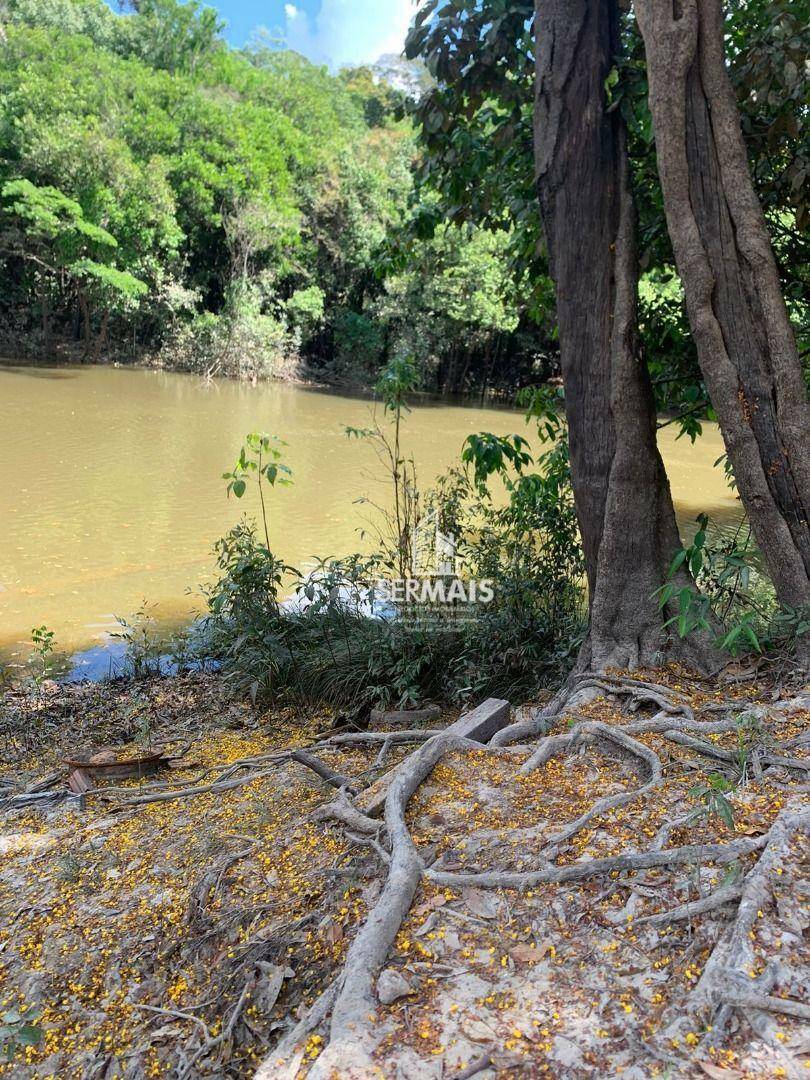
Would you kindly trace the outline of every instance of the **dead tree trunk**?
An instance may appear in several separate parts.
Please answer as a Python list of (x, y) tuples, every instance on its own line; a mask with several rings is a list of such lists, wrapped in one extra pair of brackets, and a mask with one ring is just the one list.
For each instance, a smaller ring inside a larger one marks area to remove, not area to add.
[(781, 602), (794, 607), (810, 602), (810, 417), (797, 349), (782, 294), (764, 217), (751, 182), (734, 94), (724, 63), (721, 0), (638, 0), (635, 8), (646, 46), (650, 100), (667, 221), (703, 375), (719, 421), (744, 506)]
[(537, 184), (552, 274), (556, 284), (560, 350), (568, 419), (573, 488), (588, 573), (591, 625), (579, 666), (631, 668), (677, 657), (702, 667), (708, 651), (704, 641), (670, 643), (670, 654), (663, 653), (662, 616), (655, 596), (680, 545), (668, 481), (656, 442), (654, 403), (647, 368), (639, 353), (636, 322), (637, 275), (634, 213), (623, 124), (618, 110), (607, 113), (604, 84), (619, 47), (618, 16), (615, 0), (536, 0), (536, 68), (535, 149)]

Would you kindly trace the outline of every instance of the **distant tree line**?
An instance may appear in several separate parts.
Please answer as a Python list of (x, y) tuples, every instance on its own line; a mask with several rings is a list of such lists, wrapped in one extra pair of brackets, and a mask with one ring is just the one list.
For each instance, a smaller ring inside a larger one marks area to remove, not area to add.
[(244, 51), (227, 47), (216, 13), (191, 1), (140, 0), (118, 15), (101, 0), (7, 0), (2, 10), (0, 79), (0, 341), (4, 355), (95, 361), (152, 361), (200, 372), (255, 378), (298, 375), (367, 384), (397, 354), (413, 356), (427, 389), (459, 391), (536, 381), (555, 373), (556, 357), (552, 306), (540, 312), (517, 289), (505, 234), (447, 224), (423, 232), (420, 223), (436, 193), (414, 187), (419, 155), (405, 91), (431, 82), (423, 66), (388, 57), (378, 68), (347, 69), (335, 74), (259, 37)]

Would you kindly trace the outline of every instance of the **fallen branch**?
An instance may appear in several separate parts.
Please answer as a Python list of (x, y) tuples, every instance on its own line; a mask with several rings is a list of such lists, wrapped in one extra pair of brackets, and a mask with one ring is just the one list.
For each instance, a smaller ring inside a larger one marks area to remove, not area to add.
[(236, 1025), (243, 1011), (254, 983), (249, 980), (245, 984), (238, 1000), (220, 1034), (208, 1038), (195, 1052), (182, 1069), (178, 1070), (178, 1080), (183, 1080), (191, 1071), (196, 1063), (205, 1055), (231, 1038)]
[(233, 790), (269, 776), (273, 774), (274, 770), (264, 770), (248, 776), (222, 782), (194, 786), (148, 795), (140, 796), (120, 802), (111, 808), (113, 812), (132, 807), (158, 802), (172, 801), (176, 799), (193, 798), (203, 794)]

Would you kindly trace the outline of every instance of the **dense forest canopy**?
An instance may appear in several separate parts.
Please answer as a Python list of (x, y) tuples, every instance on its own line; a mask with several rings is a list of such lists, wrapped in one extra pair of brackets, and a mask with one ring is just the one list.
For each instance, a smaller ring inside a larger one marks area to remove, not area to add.
[[(119, 15), (100, 0), (7, 0), (1, 9), (3, 63), (0, 72), (0, 239), (3, 281), (0, 329), (5, 354), (153, 361), (193, 370), (255, 377), (298, 375), (368, 384), (392, 356), (411, 355), (428, 389), (459, 390), (536, 384), (558, 373), (555, 307), (533, 187), (531, 124), (533, 75), (531, 3), (488, 0), (423, 5), (407, 46), (411, 62), (385, 57), (378, 66), (329, 72), (260, 35), (243, 51), (228, 47), (215, 11), (193, 2), (138, 0)], [(799, 124), (808, 93), (802, 75), (804, 26), (791, 4), (732, 3), (728, 15), (730, 55), (758, 192), (764, 201), (795, 325), (806, 323), (807, 127)], [(640, 325), (660, 407), (675, 409), (692, 435), (707, 407), (672, 259), (655, 166), (642, 45), (634, 21), (628, 19), (607, 94), (628, 119), (641, 244)]]
[(5, 352), (136, 359), (159, 353), (163, 362), (197, 370), (258, 376), (294, 374), (306, 367), (322, 377), (368, 383), (391, 355), (405, 351), (417, 357), (426, 387), (464, 388), (495, 374), (504, 356), (532, 371), (542, 340), (515, 293), (502, 237), (444, 226), (417, 243), (409, 235), (414, 189), (411, 168), (418, 153), (412, 123), (404, 116), (405, 94), (392, 83), (414, 86), (429, 81), (420, 66), (383, 59), (379, 67), (329, 72), (292, 52), (278, 51), (259, 37), (246, 51), (227, 47), (213, 11), (173, 0), (142, 0), (130, 14), (114, 14), (102, 0), (10, 0), (4, 10), (3, 66), (0, 76), (3, 293), (1, 316)]

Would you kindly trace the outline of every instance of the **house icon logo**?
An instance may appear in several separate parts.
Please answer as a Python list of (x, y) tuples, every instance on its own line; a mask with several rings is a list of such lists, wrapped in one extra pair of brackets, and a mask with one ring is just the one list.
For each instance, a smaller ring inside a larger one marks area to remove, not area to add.
[(414, 578), (429, 577), (459, 577), (461, 559), (457, 552), (457, 540), (453, 534), (444, 532), (439, 527), (438, 515), (434, 509), (421, 520), (412, 530), (411, 539), (411, 573)]

